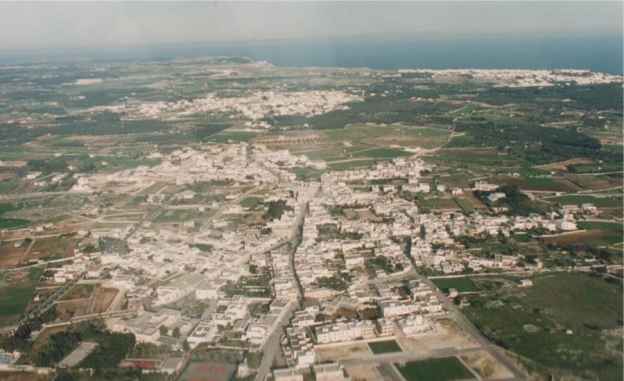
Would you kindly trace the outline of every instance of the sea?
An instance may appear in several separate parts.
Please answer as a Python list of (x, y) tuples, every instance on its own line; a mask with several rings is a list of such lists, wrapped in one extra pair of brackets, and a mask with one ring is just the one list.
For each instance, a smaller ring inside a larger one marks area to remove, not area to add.
[(623, 74), (623, 36), (544, 37), (493, 37), (465, 38), (358, 37), (272, 41), (239, 41), (224, 43), (214, 43), (140, 46), (109, 48), (90, 48), (55, 50), (41, 50), (26, 52), (0, 52), (0, 63), (81, 60), (105, 61), (112, 60), (153, 60), (210, 56), (246, 56), (256, 60), (263, 60), (282, 67), (322, 67), (367, 68), (385, 70), (410, 69), (449, 69), (468, 68), (491, 69), (583, 69), (612, 74)]

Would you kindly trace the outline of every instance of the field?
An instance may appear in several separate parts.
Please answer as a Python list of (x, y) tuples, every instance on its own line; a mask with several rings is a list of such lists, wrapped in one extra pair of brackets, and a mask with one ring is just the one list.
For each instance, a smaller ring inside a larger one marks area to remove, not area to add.
[(206, 362), (191, 362), (180, 376), (179, 380), (182, 381), (203, 380), (218, 381), (225, 381), (233, 379), (236, 369), (236, 365), (224, 363)]
[(167, 209), (152, 221), (155, 223), (174, 223), (186, 221), (193, 219), (197, 216), (197, 212), (191, 209)]
[(253, 139), (259, 135), (253, 132), (233, 131), (228, 131), (226, 130), (210, 137), (208, 141), (212, 141), (220, 143), (230, 143), (247, 142)]
[(262, 202), (262, 198), (252, 197), (247, 197), (240, 202), (241, 207), (251, 209), (253, 208)]
[(365, 343), (354, 343), (352, 344), (348, 344), (337, 346), (316, 346), (314, 350), (319, 361), (334, 361), (337, 359), (360, 358), (366, 356), (370, 356), (370, 349)]
[(437, 151), (431, 159), (436, 162), (440, 162), (458, 167), (465, 168), (471, 166), (485, 166), (489, 167), (504, 166), (508, 166), (512, 167), (518, 165), (517, 160), (513, 157), (503, 152), (500, 152), (492, 148), (446, 148), (446, 147)]
[(512, 185), (516, 185), (523, 190), (532, 191), (564, 192), (575, 192), (582, 189), (570, 181), (564, 178), (553, 178), (549, 177), (545, 178), (537, 177), (499, 177), (494, 180), (495, 183)]
[(470, 379), (475, 377), (456, 357), (447, 357), (449, 358), (433, 359), (409, 362), (404, 365), (394, 364), (406, 381), (428, 381), (432, 380), (441, 381), (446, 381)]
[(67, 321), (74, 317), (85, 315), (87, 313), (87, 309), (89, 305), (89, 299), (74, 299), (76, 300), (64, 301), (60, 301), (56, 303), (56, 309), (58, 318), (63, 321)]
[(39, 268), (34, 268), (29, 271), (18, 272), (7, 275), (2, 275), (0, 286), (0, 313), (0, 326), (16, 321), (25, 310), (32, 299), (36, 286), (42, 274), (43, 270)]
[(18, 264), (25, 250), (23, 241), (20, 247), (15, 247), (14, 244), (15, 242), (20, 243), (20, 241), (12, 241), (6, 242), (5, 240), (0, 247), (0, 267), (10, 266), (14, 266)]
[(622, 207), (623, 203), (622, 198), (615, 198), (597, 197), (582, 195), (565, 195), (546, 199), (547, 201), (564, 205), (580, 205), (584, 203), (590, 203), (598, 207)]
[(117, 295), (119, 290), (111, 288), (98, 288), (94, 294), (95, 299), (96, 297), (96, 302), (92, 312), (97, 313), (106, 312)]
[(453, 278), (446, 278), (432, 279), (432, 282), (439, 288), (444, 291), (446, 291), (451, 288), (456, 289), (459, 293), (470, 292), (475, 292), (480, 290), (469, 278), (465, 277), (455, 277)]
[[(557, 273), (546, 275), (533, 276), (533, 287), (518, 289), (517, 278), (506, 276), (480, 277), (474, 281), (483, 292), (468, 297), (470, 305), (462, 311), (484, 335), (496, 344), (534, 361), (545, 367), (558, 378), (565, 375), (572, 375), (586, 379), (615, 380), (622, 379), (622, 285), (617, 280), (613, 283), (599, 277), (576, 273)], [(565, 330), (571, 330), (572, 334), (568, 334)]]
[(40, 374), (29, 372), (2, 372), (0, 375), (0, 381), (52, 381), (56, 379), (56, 373), (46, 374)]
[(402, 352), (402, 350), (398, 343), (394, 340), (389, 340), (387, 341), (369, 342), (368, 345), (373, 353), (374, 354), (382, 354), (387, 353)]
[(623, 227), (622, 223), (605, 221), (579, 221), (577, 224), (580, 229), (591, 230), (618, 230), (622, 231)]
[(452, 198), (427, 198), (421, 201), (420, 205), (430, 209), (451, 210), (460, 210), (460, 205)]
[(435, 128), (394, 125), (385, 126), (381, 125), (348, 125), (343, 129), (329, 130), (324, 132), (325, 136), (332, 142), (364, 143), (382, 147), (397, 146), (412, 146), (430, 149), (438, 147), (446, 142), (449, 132), (448, 130)]
[(60, 299), (63, 301), (67, 301), (75, 299), (82, 299), (89, 298), (95, 289), (96, 285), (92, 284), (76, 284)]
[(544, 242), (548, 243), (571, 244), (583, 245), (589, 243), (600, 246), (608, 246), (619, 243), (623, 240), (621, 227), (620, 225), (619, 230), (615, 229), (603, 230), (590, 230), (582, 232), (576, 232), (549, 237), (544, 238)]
[(464, 198), (456, 198), (455, 201), (460, 208), (466, 213), (471, 213), (475, 211), (475, 208), (473, 204), (468, 199)]
[(364, 156), (377, 159), (383, 159), (401, 157), (408, 156), (411, 154), (401, 150), (382, 148), (374, 148), (376, 149), (371, 149), (358, 152)]

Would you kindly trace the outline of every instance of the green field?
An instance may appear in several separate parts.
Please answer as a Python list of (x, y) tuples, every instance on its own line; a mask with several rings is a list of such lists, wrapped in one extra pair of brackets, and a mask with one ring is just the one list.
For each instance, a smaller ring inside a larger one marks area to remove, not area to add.
[(210, 137), (209, 140), (220, 143), (226, 143), (230, 142), (235, 143), (244, 142), (248, 142), (258, 136), (260, 135), (256, 133), (238, 132), (224, 132)]
[(421, 127), (398, 125), (349, 125), (342, 129), (328, 130), (323, 132), (332, 142), (348, 142), (362, 144), (369, 144), (377, 146), (389, 146), (393, 145), (402, 146), (416, 146), (424, 148), (435, 148), (445, 143), (449, 134), (449, 130), (441, 128)]
[(579, 228), (587, 230), (608, 230), (610, 229), (623, 231), (623, 227), (622, 223), (615, 222), (601, 221), (579, 221), (577, 224)]
[(602, 148), (604, 150), (619, 153), (623, 153), (624, 151), (624, 146), (622, 145), (603, 145)]
[(475, 292), (480, 290), (469, 278), (465, 277), (456, 277), (454, 278), (448, 278), (432, 279), (432, 282), (441, 290), (445, 291), (452, 288), (456, 289), (459, 293), (468, 292)]
[(361, 151), (361, 155), (366, 157), (384, 159), (384, 158), (389, 159), (399, 157), (409, 156), (411, 154), (404, 151), (392, 149), (382, 148), (376, 148), (368, 150), (364, 151)]
[(450, 198), (428, 198), (423, 200), (419, 203), (423, 206), (432, 209), (451, 209), (455, 210), (460, 209), (460, 206), (456, 203), (454, 199)]
[(30, 222), (29, 220), (10, 218), (4, 218), (0, 217), (0, 229), (9, 229), (27, 226)]
[(460, 208), (466, 213), (470, 213), (474, 212), (475, 209), (473, 205), (468, 199), (462, 198), (456, 198), (455, 201)]
[(565, 195), (546, 199), (547, 201), (564, 205), (580, 205), (584, 203), (590, 203), (598, 207), (622, 207), (624, 201), (620, 198), (604, 198), (581, 195)]
[(247, 197), (240, 202), (241, 207), (251, 209), (253, 208), (262, 202), (262, 198), (252, 197)]
[(380, 354), (389, 353), (402, 352), (401, 348), (395, 340), (389, 340), (387, 341), (369, 342), (368, 344), (373, 354)]
[(327, 163), (328, 167), (334, 170), (346, 170), (350, 169), (355, 168), (369, 167), (375, 164), (375, 159), (358, 159), (354, 160), (343, 161), (334, 163)]
[(32, 269), (29, 272), (17, 273), (7, 276), (12, 278), (7, 280), (3, 274), (2, 278), (3, 284), (0, 288), (0, 315), (0, 326), (15, 322), (22, 314), (32, 299), (36, 286), (41, 276), (43, 269), (37, 267)]
[(524, 183), (529, 186), (538, 186), (536, 187), (549, 186), (554, 185), (555, 183), (553, 179), (549, 177), (543, 178), (545, 177), (525, 177), (524, 179)]
[[(500, 346), (539, 363), (559, 379), (563, 375), (571, 374), (583, 379), (622, 380), (622, 334), (608, 334), (622, 328), (622, 286), (620, 281), (578, 273), (556, 273), (531, 277), (534, 286), (519, 289), (516, 282), (520, 279), (507, 276), (498, 276), (473, 278), (482, 293), (468, 296), (469, 306), (462, 310), (468, 319), (490, 340)], [(573, 333), (567, 334), (566, 329), (571, 329)]]
[(155, 218), (153, 222), (156, 223), (173, 223), (191, 220), (197, 216), (197, 212), (191, 209), (167, 209), (162, 213)]
[(447, 357), (449, 358), (432, 359), (408, 362), (403, 366), (399, 364), (394, 364), (406, 381), (447, 381), (469, 379), (473, 379), (474, 375), (455, 357)]

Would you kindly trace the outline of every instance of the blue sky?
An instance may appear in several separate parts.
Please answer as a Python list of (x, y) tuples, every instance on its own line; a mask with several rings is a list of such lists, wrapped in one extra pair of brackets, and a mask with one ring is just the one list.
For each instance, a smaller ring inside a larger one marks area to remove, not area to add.
[(216, 2), (61, 2), (0, 2), (0, 50), (28, 50), (42, 48), (94, 47), (183, 43), (309, 38), (330, 38), (340, 36), (399, 34), (415, 37), (428, 36), (464, 37), (468, 36), (491, 37), (623, 35), (622, 2), (562, 2), (399, 2), (232, 2), (220, 0)]

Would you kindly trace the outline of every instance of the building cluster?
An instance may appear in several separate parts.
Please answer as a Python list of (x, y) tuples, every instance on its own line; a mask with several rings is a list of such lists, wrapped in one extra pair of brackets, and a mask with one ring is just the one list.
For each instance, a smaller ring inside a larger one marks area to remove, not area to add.
[(213, 93), (209, 93), (205, 97), (192, 100), (181, 100), (174, 102), (166, 102), (144, 103), (139, 105), (136, 111), (140, 114), (152, 118), (162, 118), (184, 116), (208, 112), (237, 116), (242, 116), (255, 121), (268, 116), (298, 115), (311, 116), (323, 114), (331, 111), (348, 109), (345, 103), (362, 100), (359, 96), (340, 91), (311, 91), (289, 92), (261, 91), (253, 93), (247, 96), (235, 97), (221, 97)]
[(574, 84), (579, 85), (589, 85), (611, 83), (621, 83), (623, 79), (621, 75), (616, 75), (594, 72), (587, 70), (573, 69), (551, 70), (534, 70), (512, 69), (507, 70), (495, 69), (457, 69), (439, 70), (417, 69), (406, 69), (398, 71), (401, 73), (423, 73), (430, 74), (433, 79), (459, 76), (486, 83), (494, 83), (495, 86), (516, 87), (543, 87)]

